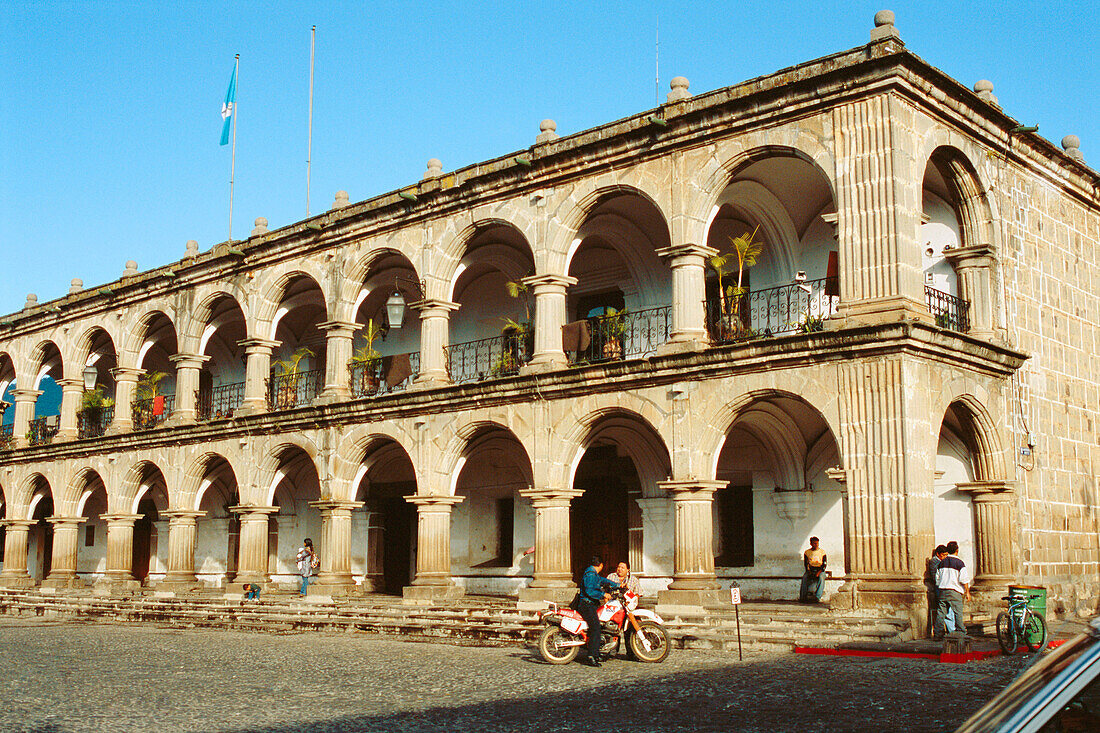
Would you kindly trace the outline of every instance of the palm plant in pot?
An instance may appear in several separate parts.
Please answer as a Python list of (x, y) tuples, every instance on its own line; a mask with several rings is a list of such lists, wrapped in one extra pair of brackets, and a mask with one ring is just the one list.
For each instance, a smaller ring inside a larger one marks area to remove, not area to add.
[(524, 316), (522, 322), (509, 318), (504, 318), (505, 325), (502, 330), (502, 335), (505, 343), (504, 350), (512, 353), (515, 368), (527, 362), (533, 352), (533, 345), (534, 330), (531, 317), (531, 295), (530, 286), (521, 280), (506, 282), (506, 288), (509, 296), (518, 299), (522, 299), (524, 306)]
[(625, 320), (627, 313), (627, 309), (616, 310), (612, 307), (608, 307), (604, 315), (599, 318), (597, 326), (597, 331), (600, 337), (600, 356), (606, 360), (617, 360), (623, 358), (623, 338), (625, 330)]
[[(732, 251), (709, 258), (708, 263), (718, 276), (718, 317), (714, 320), (719, 340), (729, 340), (748, 330), (741, 309), (742, 302), (749, 289), (743, 286), (745, 269), (754, 266), (763, 248), (762, 244), (754, 241), (759, 226), (751, 232), (747, 232), (735, 238), (730, 236)], [(726, 285), (724, 279), (725, 275), (733, 275), (733, 262), (736, 262), (737, 284)]]
[(382, 328), (373, 323), (373, 319), (369, 319), (364, 329), (363, 333), (366, 343), (354, 351), (349, 366), (352, 373), (353, 391), (357, 396), (373, 395), (378, 391), (380, 384), (381, 355), (373, 346), (374, 341), (382, 335)]
[(134, 389), (134, 398), (131, 411), (134, 426), (140, 428), (149, 427), (157, 422), (157, 418), (163, 415), (165, 410), (164, 399), (159, 393), (159, 383), (168, 376), (166, 372), (150, 371), (142, 374), (139, 378)]
[(97, 427), (100, 427), (106, 410), (114, 405), (114, 399), (104, 395), (102, 386), (97, 386), (93, 389), (84, 391), (81, 400), (80, 419), (83, 424), (85, 431), (95, 432)]
[(285, 359), (277, 360), (273, 365), (275, 377), (271, 398), (272, 408), (281, 409), (295, 407), (298, 401), (298, 389), (300, 378), (300, 365), (303, 360), (314, 356), (314, 352), (307, 347), (299, 347), (292, 355)]

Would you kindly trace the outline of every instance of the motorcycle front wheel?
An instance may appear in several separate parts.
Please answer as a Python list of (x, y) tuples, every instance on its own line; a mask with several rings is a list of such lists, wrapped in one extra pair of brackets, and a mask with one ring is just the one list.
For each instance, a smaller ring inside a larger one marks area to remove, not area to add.
[(560, 646), (564, 643), (575, 641), (576, 637), (564, 631), (559, 626), (549, 625), (541, 633), (539, 639), (539, 650), (543, 659), (552, 664), (566, 664), (572, 661), (577, 657), (580, 646)]
[[(628, 642), (628, 648), (634, 657), (642, 662), (657, 663), (664, 661), (669, 654), (671, 649), (670, 638), (665, 628), (651, 621), (641, 621), (640, 626), (640, 632), (635, 632), (629, 635)], [(651, 650), (646, 650), (642, 640), (643, 635)]]

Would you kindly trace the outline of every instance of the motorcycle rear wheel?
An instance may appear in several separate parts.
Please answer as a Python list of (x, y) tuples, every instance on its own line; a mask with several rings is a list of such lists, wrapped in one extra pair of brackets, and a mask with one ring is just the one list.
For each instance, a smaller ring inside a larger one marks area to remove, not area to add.
[(541, 633), (539, 639), (539, 648), (540, 654), (544, 660), (551, 664), (566, 664), (572, 661), (577, 657), (580, 646), (558, 646), (563, 642), (575, 641), (577, 638), (557, 626), (549, 625)]
[[(628, 640), (628, 647), (632, 655), (641, 662), (656, 663), (663, 662), (669, 655), (671, 648), (669, 635), (664, 627), (652, 621), (641, 621), (640, 626), (640, 631), (630, 634)], [(646, 650), (641, 637), (644, 636), (649, 643), (650, 651)]]

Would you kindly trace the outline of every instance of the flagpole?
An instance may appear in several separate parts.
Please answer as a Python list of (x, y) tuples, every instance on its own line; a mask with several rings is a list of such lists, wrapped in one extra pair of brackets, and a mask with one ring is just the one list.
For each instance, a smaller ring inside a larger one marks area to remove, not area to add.
[(307, 219), (310, 215), (310, 185), (311, 161), (313, 111), (314, 67), (315, 31), (315, 24), (311, 29), (310, 77), (309, 90), (309, 114), (307, 160), (306, 193), (307, 213)]
[(237, 110), (237, 105), (236, 84), (238, 79), (239, 65), (239, 53), (235, 57), (234, 82), (234, 96), (231, 113), (232, 135), (231, 171), (230, 182), (229, 217), (229, 233), (228, 242), (232, 244), (233, 193), (234, 191), (235, 167), (236, 130)]

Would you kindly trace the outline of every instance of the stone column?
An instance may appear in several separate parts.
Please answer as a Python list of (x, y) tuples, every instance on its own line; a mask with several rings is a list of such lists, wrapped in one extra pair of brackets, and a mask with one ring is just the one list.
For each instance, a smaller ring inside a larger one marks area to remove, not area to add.
[(14, 401), (13, 436), (16, 447), (25, 447), (29, 444), (26, 435), (30, 428), (30, 423), (34, 419), (36, 399), (43, 393), (39, 390), (23, 389), (15, 389), (10, 392)]
[(675, 527), (674, 534), (674, 563), (673, 580), (668, 590), (658, 593), (658, 607), (673, 613), (677, 608), (695, 610), (729, 601), (719, 589), (715, 573), (713, 545), (713, 522), (712, 505), (714, 492), (725, 486), (725, 482), (708, 480), (658, 481), (658, 487), (670, 493), (674, 504)]
[(132, 405), (133, 395), (137, 380), (145, 370), (119, 367), (110, 371), (116, 380), (114, 415), (108, 434), (117, 434), (131, 431), (133, 427), (132, 414)]
[(315, 404), (326, 404), (351, 399), (349, 362), (352, 356), (353, 334), (364, 326), (353, 322), (331, 321), (318, 324), (318, 328), (326, 333), (325, 385), (322, 393), (315, 400)]
[(519, 492), (530, 499), (535, 510), (535, 534), (534, 575), (531, 583), (519, 593), (520, 608), (542, 607), (544, 601), (569, 602), (577, 589), (572, 579), (570, 525), (570, 506), (572, 499), (581, 495), (583, 491), (568, 489), (534, 489)]
[(84, 585), (78, 578), (76, 573), (78, 554), (79, 526), (86, 518), (78, 518), (54, 516), (46, 519), (53, 525), (53, 537), (50, 572), (41, 585), (45, 588), (57, 588), (80, 587)]
[(168, 570), (164, 578), (158, 585), (158, 590), (177, 591), (194, 589), (202, 586), (195, 575), (194, 558), (197, 533), (197, 520), (207, 513), (202, 511), (175, 510), (162, 512), (160, 516), (169, 518), (169, 545)]
[[(918, 136), (914, 112), (891, 93), (883, 93), (835, 107), (832, 111), (833, 146), (837, 172), (836, 199), (840, 270), (840, 302), (837, 315), (853, 325), (915, 320), (933, 323), (925, 301), (919, 230), (924, 160), (917, 162), (913, 145)], [(785, 277), (793, 277), (794, 273), (779, 273)]]
[(245, 349), (246, 359), (246, 374), (243, 400), (239, 409), (235, 411), (236, 416), (263, 413), (268, 410), (267, 399), (267, 382), (270, 376), (271, 354), (281, 342), (265, 339), (254, 338), (240, 341), (239, 345)]
[[(356, 587), (351, 570), (351, 517), (354, 510), (363, 506), (365, 502), (351, 501), (323, 501), (309, 503), (321, 511), (322, 519), (322, 543), (320, 551), (321, 567), (317, 579), (317, 593), (321, 595), (347, 594)], [(311, 584), (311, 592), (315, 586)]]
[(988, 244), (976, 244), (948, 249), (944, 254), (953, 267), (958, 277), (960, 297), (969, 302), (969, 333), (976, 338), (989, 339), (994, 336), (994, 314), (993, 277), (994, 259), (992, 246)]
[(405, 499), (417, 507), (418, 515), (416, 575), (412, 585), (404, 588), (403, 595), (406, 602), (416, 603), (442, 599), (455, 599), (464, 595), (464, 590), (455, 584), (451, 576), (450, 529), (451, 510), (454, 505), (462, 501), (462, 497), (450, 496), (410, 496)]
[(459, 304), (437, 299), (426, 299), (409, 306), (419, 311), (421, 320), (420, 355), (420, 371), (415, 383), (429, 386), (433, 384), (449, 384), (450, 380), (444, 348), (449, 342), (449, 313), (459, 308)]
[(270, 506), (233, 506), (228, 509), (240, 516), (240, 533), (237, 572), (233, 582), (240, 584), (251, 583), (261, 584), (268, 582), (268, 515), (278, 512), (278, 507)]
[(1003, 595), (1007, 585), (1016, 581), (1019, 570), (1019, 553), (1013, 519), (1013, 503), (1016, 497), (1011, 483), (1003, 481), (980, 481), (956, 484), (957, 489), (971, 496), (975, 514), (975, 531), (977, 564), (972, 582), (972, 591), (982, 593), (998, 593), (996, 601)]
[(7, 519), (0, 521), (6, 528), (5, 532), (4, 555), (4, 566), (0, 574), (0, 587), (9, 588), (28, 588), (34, 586), (34, 581), (28, 573), (28, 542), (29, 528), (35, 524), (34, 520)]
[(56, 381), (62, 390), (59, 429), (57, 438), (63, 440), (70, 440), (78, 437), (78, 414), (84, 389), (82, 379), (62, 379)]
[(669, 258), (672, 275), (672, 293), (671, 326), (669, 340), (660, 351), (665, 353), (688, 350), (697, 350), (710, 342), (706, 329), (705, 292), (705, 271), (706, 259), (715, 255), (718, 250), (709, 246), (692, 244), (682, 244), (659, 249), (655, 252), (660, 256)]
[(567, 362), (562, 345), (562, 328), (567, 321), (566, 304), (567, 287), (577, 284), (577, 278), (558, 275), (538, 275), (525, 278), (521, 281), (531, 288), (535, 297), (534, 349), (530, 363), (524, 366), (523, 371), (547, 371), (565, 366)]
[(179, 353), (168, 358), (176, 365), (176, 393), (172, 413), (169, 417), (168, 424), (172, 425), (193, 424), (198, 418), (197, 394), (199, 387), (201, 367), (212, 357), (197, 354)]
[(107, 568), (103, 579), (97, 585), (108, 589), (141, 587), (132, 574), (134, 522), (142, 518), (141, 514), (119, 514), (104, 514), (99, 517), (108, 524), (107, 541)]

